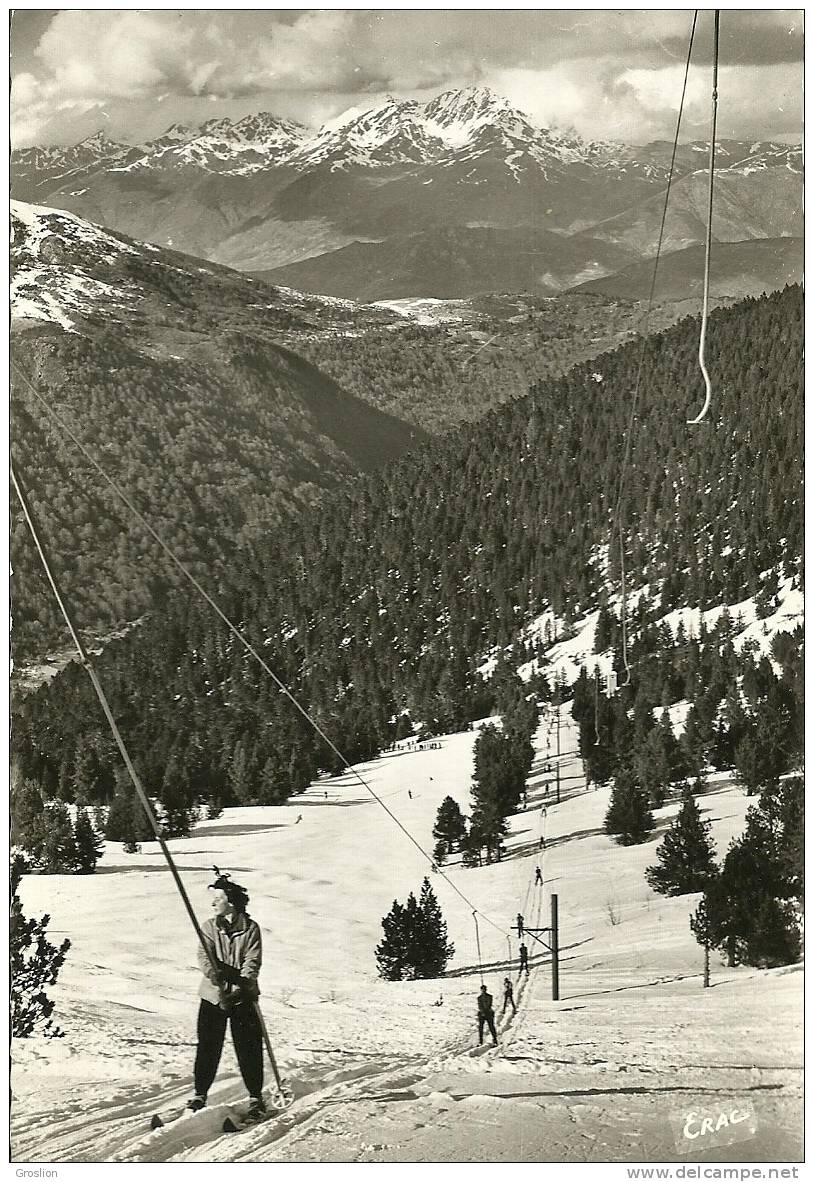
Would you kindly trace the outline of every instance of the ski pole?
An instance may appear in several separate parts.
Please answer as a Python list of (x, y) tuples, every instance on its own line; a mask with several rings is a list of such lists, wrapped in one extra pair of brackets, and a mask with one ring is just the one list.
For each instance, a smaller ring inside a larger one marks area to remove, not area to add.
[(258, 1000), (254, 999), (253, 1004), (260, 1026), (263, 1039), (269, 1058), (273, 1074), (279, 1091), (283, 1093), (283, 1085), (270, 1040), (267, 1028)]

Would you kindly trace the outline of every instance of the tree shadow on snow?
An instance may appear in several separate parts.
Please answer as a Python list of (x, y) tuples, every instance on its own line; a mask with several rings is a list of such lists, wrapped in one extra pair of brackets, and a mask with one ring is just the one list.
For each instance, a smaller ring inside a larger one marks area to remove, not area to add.
[[(284, 829), (290, 826), (279, 824), (270, 824), (266, 822), (261, 824), (252, 824), (246, 823), (209, 826), (200, 836), (210, 837), (215, 835), (220, 836), (233, 836), (252, 835), (277, 829)], [(194, 831), (191, 836), (195, 836)]]
[[(162, 862), (161, 864), (132, 866), (125, 863), (113, 865), (98, 865), (95, 872), (96, 875), (101, 875), (117, 873), (138, 874), (169, 873), (167, 866)], [(195, 872), (212, 873), (213, 867), (209, 865), (182, 866), (184, 872)], [(247, 867), (234, 867), (233, 872), (238, 873), (250, 873), (251, 869)]]

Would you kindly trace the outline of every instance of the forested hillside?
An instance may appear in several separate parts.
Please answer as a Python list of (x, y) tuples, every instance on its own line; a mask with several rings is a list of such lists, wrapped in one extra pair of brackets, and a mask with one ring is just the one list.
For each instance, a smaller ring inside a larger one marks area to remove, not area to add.
[[(277, 524), (285, 513), (312, 506), (326, 488), (336, 489), (355, 473), (376, 467), (422, 437), (422, 433), (344, 393), (334, 382), (296, 354), (250, 337), (224, 333), (216, 340), (201, 340), (195, 358), (153, 360), (111, 336), (101, 341), (65, 334), (27, 341), (11, 355), (96, 458), (194, 570), (209, 577), (229, 565), (246, 541)], [(13, 453), (82, 628), (96, 630), (137, 618), (178, 581), (138, 523), (122, 518), (123, 506), (19, 379), (12, 397)], [(65, 636), (19, 508), (12, 500), (12, 535), (14, 642), (18, 656)]]
[[(603, 563), (640, 350), (634, 342), (532, 389), (528, 398), (500, 407), (476, 425), (409, 454), (305, 518), (286, 522), (243, 551), (221, 580), (220, 601), (352, 760), (369, 755), (390, 740), (403, 711), (438, 730), (457, 727), (489, 710), (495, 690), (475, 672), (486, 652), (515, 642), (523, 623), (549, 607), (567, 622), (618, 587), (618, 546), (611, 547), (609, 572)], [(702, 386), (697, 369), (698, 323), (690, 320), (648, 340), (624, 501), (627, 583), (660, 594), (660, 611), (679, 604), (733, 603), (764, 588), (759, 574), (771, 569), (797, 575), (802, 553), (802, 298), (797, 287), (713, 314), (706, 343), (715, 396), (708, 422), (692, 428), (685, 421), (701, 404)], [(109, 645), (100, 661), (101, 674), (143, 779), (168, 812), (201, 800), (274, 802), (303, 787), (318, 767), (334, 767), (334, 759), (201, 603), (175, 591), (143, 628)], [(102, 801), (114, 792), (116, 758), (82, 670), (74, 665), (22, 703), (14, 734), (18, 766), (51, 794)], [(669, 705), (685, 688), (665, 678), (658, 688)], [(630, 622), (632, 644), (648, 623), (645, 607)], [(512, 664), (529, 656), (514, 649)]]
[[(366, 332), (339, 337), (328, 333), (301, 338), (296, 347), (345, 388), (386, 411), (438, 433), (478, 418), (498, 403), (527, 395), (531, 383), (557, 378), (578, 364), (632, 339), (642, 328), (645, 317), (645, 301), (588, 293), (545, 298), (528, 293), (513, 295), (504, 293), (451, 302), (410, 301), (420, 319), (400, 328), (370, 326)], [(700, 301), (674, 301), (655, 306), (649, 316), (650, 331), (661, 330), (699, 309)]]

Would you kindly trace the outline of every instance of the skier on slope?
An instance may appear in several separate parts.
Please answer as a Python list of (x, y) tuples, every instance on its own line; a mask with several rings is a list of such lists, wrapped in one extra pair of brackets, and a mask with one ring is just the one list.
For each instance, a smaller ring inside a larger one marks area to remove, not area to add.
[(513, 988), (511, 980), (508, 977), (504, 979), (504, 1002), (501, 1017), (505, 1014), (507, 1007), (511, 1005), (513, 1014), (516, 1014), (516, 1006), (513, 995)]
[(538, 865), (535, 871), (535, 885), (543, 885), (543, 879), (541, 869)]
[(498, 1042), (495, 1024), (492, 995), (488, 992), (485, 984), (481, 986), (477, 1002), (479, 1037), (479, 1045), (483, 1044), (484, 1025), (487, 1025), (493, 1039), (493, 1045), (497, 1046)]
[(516, 924), (518, 932), (518, 938), (522, 938), (524, 933), (524, 918), (522, 914), (518, 912), (517, 916), (517, 920)]
[(218, 966), (217, 973), (202, 947), (198, 947), (198, 961), (203, 974), (199, 989), (200, 1002), (197, 1025), (198, 1042), (194, 1068), (195, 1095), (186, 1106), (194, 1112), (204, 1107), (220, 1061), (227, 1023), (231, 1029), (232, 1038), (242, 1077), (250, 1096), (249, 1117), (258, 1117), (266, 1111), (262, 1095), (263, 1081), (263, 1053), (262, 1030), (255, 1006), (259, 994), (258, 977), (262, 959), (260, 926), (246, 912), (249, 896), (245, 889), (215, 868), (217, 879), (208, 887), (215, 892), (212, 899), (213, 917), (202, 925), (204, 939)]
[(525, 943), (521, 943), (519, 949), (520, 962), (519, 967), (519, 971), (521, 974), (525, 968), (527, 976), (529, 972), (528, 949)]

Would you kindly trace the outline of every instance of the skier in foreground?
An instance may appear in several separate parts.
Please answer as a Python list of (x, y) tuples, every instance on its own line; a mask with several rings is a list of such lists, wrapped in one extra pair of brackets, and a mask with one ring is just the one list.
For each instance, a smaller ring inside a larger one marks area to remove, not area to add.
[(477, 1000), (478, 1011), (479, 1045), (483, 1044), (484, 1025), (487, 1025), (493, 1039), (493, 1045), (497, 1047), (498, 1043), (494, 1014), (492, 995), (488, 992), (485, 984), (481, 986), (480, 993)]
[(259, 995), (258, 976), (262, 960), (261, 934), (259, 927), (246, 912), (249, 896), (245, 889), (216, 868), (217, 878), (208, 888), (214, 891), (212, 902), (214, 916), (202, 925), (203, 936), (220, 968), (217, 975), (202, 947), (198, 947), (198, 959), (203, 975), (199, 989), (200, 1003), (197, 1026), (198, 1043), (194, 1069), (195, 1095), (186, 1106), (194, 1112), (204, 1107), (220, 1061), (227, 1023), (231, 1026), (231, 1034), (242, 1077), (250, 1096), (249, 1119), (259, 1118), (266, 1110), (262, 1095), (263, 1081), (263, 1047), (261, 1026), (254, 1005)]

